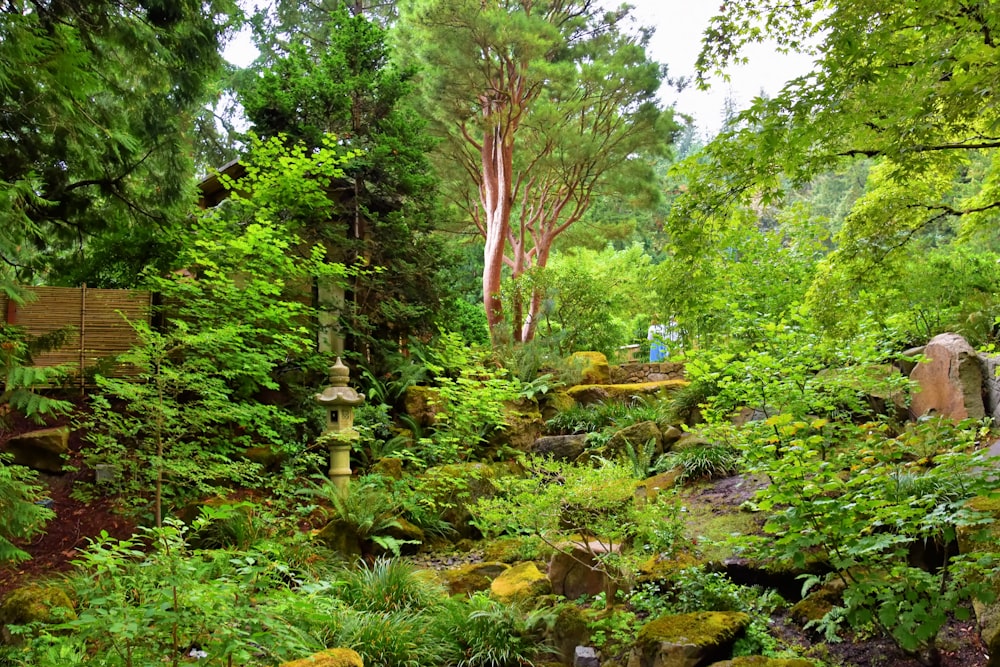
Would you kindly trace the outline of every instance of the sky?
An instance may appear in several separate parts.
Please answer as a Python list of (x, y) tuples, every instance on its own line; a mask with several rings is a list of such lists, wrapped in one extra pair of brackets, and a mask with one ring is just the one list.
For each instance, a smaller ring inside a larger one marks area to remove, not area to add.
[[(763, 44), (746, 51), (750, 62), (746, 66), (734, 67), (728, 72), (731, 81), (712, 79), (710, 91), (700, 91), (692, 84), (680, 92), (665, 85), (660, 94), (662, 101), (680, 112), (694, 117), (698, 129), (707, 138), (717, 133), (721, 127), (726, 96), (733, 98), (740, 110), (762, 91), (774, 95), (789, 79), (809, 71), (811, 63), (805, 56), (785, 56), (774, 51), (773, 47)], [(640, 24), (656, 28), (649, 46), (649, 57), (667, 65), (669, 76), (673, 78), (685, 77), (693, 80), (695, 62), (701, 47), (701, 37), (711, 18), (718, 10), (718, 0), (628, 0), (635, 8), (635, 15)], [(228, 60), (240, 66), (247, 65), (257, 55), (247, 33), (230, 43), (224, 53)]]
[[(728, 72), (731, 81), (726, 82), (717, 77), (710, 80), (711, 88), (707, 91), (700, 91), (692, 84), (680, 93), (665, 85), (660, 94), (665, 104), (673, 104), (676, 110), (694, 116), (698, 129), (711, 135), (717, 133), (722, 123), (724, 104), (727, 96), (732, 96), (739, 110), (746, 107), (762, 90), (771, 95), (779, 91), (788, 80), (809, 71), (812, 63), (809, 58), (799, 55), (783, 55), (775, 51), (772, 45), (760, 44), (746, 50), (749, 61), (748, 65), (731, 68)], [(702, 34), (719, 8), (719, 0), (627, 0), (636, 8), (634, 13), (640, 24), (654, 27), (655, 31), (648, 48), (650, 57), (666, 65), (671, 78), (686, 77), (693, 81), (696, 60), (701, 48)]]

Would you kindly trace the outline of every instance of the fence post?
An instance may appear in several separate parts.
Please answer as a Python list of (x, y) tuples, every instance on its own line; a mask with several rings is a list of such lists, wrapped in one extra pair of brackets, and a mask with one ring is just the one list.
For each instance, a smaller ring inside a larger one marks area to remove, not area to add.
[(79, 343), (80, 349), (78, 375), (80, 382), (81, 396), (85, 396), (85, 375), (84, 371), (86, 340), (86, 300), (87, 284), (83, 282), (81, 292), (81, 307)]

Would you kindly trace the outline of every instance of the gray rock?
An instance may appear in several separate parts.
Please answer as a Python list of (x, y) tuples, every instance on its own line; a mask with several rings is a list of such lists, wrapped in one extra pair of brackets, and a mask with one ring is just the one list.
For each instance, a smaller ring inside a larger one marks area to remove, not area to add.
[(549, 436), (536, 439), (529, 449), (529, 453), (538, 454), (562, 461), (571, 461), (575, 459), (584, 451), (586, 444), (586, 435), (582, 434), (575, 435)]
[(573, 665), (575, 667), (600, 667), (600, 661), (594, 648), (587, 646), (576, 646), (575, 651)]

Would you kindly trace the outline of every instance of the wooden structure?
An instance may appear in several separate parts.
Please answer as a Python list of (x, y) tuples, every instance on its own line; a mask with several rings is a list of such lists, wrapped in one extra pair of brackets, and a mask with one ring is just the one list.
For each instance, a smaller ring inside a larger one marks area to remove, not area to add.
[(88, 370), (101, 365), (102, 375), (113, 377), (129, 376), (133, 370), (122, 364), (108, 364), (109, 360), (131, 348), (138, 341), (134, 329), (127, 321), (149, 321), (152, 308), (152, 294), (147, 291), (84, 288), (40, 287), (25, 287), (21, 289), (29, 295), (25, 303), (19, 304), (0, 293), (0, 309), (5, 323), (22, 327), (29, 335), (36, 337), (61, 329), (69, 330), (68, 338), (61, 348), (36, 355), (34, 361), (39, 366), (65, 366), (83, 387)]

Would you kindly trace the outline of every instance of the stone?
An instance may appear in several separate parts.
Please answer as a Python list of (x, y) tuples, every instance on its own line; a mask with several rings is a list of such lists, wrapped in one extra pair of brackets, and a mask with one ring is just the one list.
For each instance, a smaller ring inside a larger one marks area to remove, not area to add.
[(32, 584), (12, 591), (4, 598), (0, 610), (0, 643), (17, 644), (20, 638), (9, 632), (6, 625), (25, 625), (33, 623), (50, 624), (76, 619), (77, 617), (70, 599), (64, 590), (55, 586)]
[(33, 431), (14, 436), (7, 440), (2, 450), (12, 455), (14, 463), (39, 471), (51, 473), (62, 473), (69, 450), (69, 441), (70, 431), (69, 427), (58, 427)]
[(668, 395), (690, 384), (685, 380), (664, 380), (660, 381), (632, 384), (579, 385), (569, 388), (566, 393), (579, 405), (590, 405), (595, 403), (612, 401), (625, 402), (631, 400), (636, 396)]
[(403, 399), (404, 412), (418, 425), (425, 428), (431, 426), (435, 423), (439, 407), (440, 399), (438, 389), (430, 387), (414, 385), (406, 388)]
[(750, 623), (750, 616), (740, 612), (697, 612), (686, 614), (661, 616), (643, 626), (631, 651), (628, 663), (628, 667), (699, 667), (729, 656), (733, 644)]
[(562, 665), (570, 665), (574, 663), (577, 647), (587, 644), (591, 641), (591, 632), (588, 626), (596, 610), (582, 608), (572, 603), (557, 604), (553, 610), (554, 618), (545, 630), (545, 644), (554, 648)]
[(576, 401), (564, 391), (550, 391), (540, 398), (540, 408), (543, 419), (547, 420), (551, 419), (561, 412), (564, 412), (571, 409), (576, 405)]
[(814, 661), (801, 658), (775, 658), (760, 656), (742, 656), (727, 660), (713, 663), (708, 667), (816, 667)]
[(645, 480), (638, 485), (636, 489), (636, 497), (644, 499), (647, 502), (656, 502), (661, 491), (673, 488), (684, 473), (683, 467), (677, 467), (658, 474)]
[(547, 436), (539, 438), (530, 446), (528, 453), (545, 456), (560, 461), (573, 461), (586, 449), (586, 434), (573, 434), (575, 435)]
[(979, 358), (981, 365), (981, 369), (984, 381), (985, 392), (985, 411), (986, 415), (992, 418), (994, 423), (1000, 423), (1000, 377), (997, 376), (997, 371), (1000, 370), (1000, 355), (980, 355)]
[(363, 659), (355, 650), (344, 648), (332, 648), (320, 652), (308, 657), (283, 663), (278, 667), (364, 667)]
[[(417, 552), (426, 539), (424, 531), (403, 517), (396, 517), (393, 521), (395, 525), (391, 525), (379, 534), (393, 538), (399, 542), (400, 555), (411, 555)], [(374, 541), (371, 545), (371, 553), (376, 556), (388, 555), (391, 551), (383, 548)]]
[(403, 463), (402, 459), (391, 457), (385, 457), (377, 461), (371, 468), (371, 474), (377, 474), (395, 480), (402, 480), (404, 475), (403, 468)]
[(490, 590), (491, 582), (511, 568), (509, 564), (498, 562), (483, 562), (481, 563), (471, 563), (440, 571), (439, 576), (451, 595), (460, 595), (464, 596), (476, 592)]
[(593, 647), (587, 646), (576, 646), (574, 654), (573, 667), (600, 667), (600, 662), (596, 651)]
[(480, 499), (493, 497), (498, 489), (497, 482), (504, 477), (521, 474), (522, 470), (516, 463), (505, 462), (493, 463), (470, 462), (450, 464), (428, 468), (420, 477), (420, 482), (425, 493), (429, 494), (437, 507), (447, 508), (442, 515), (442, 519), (451, 525), (456, 531), (455, 535), (457, 539), (468, 538), (475, 539), (482, 538), (479, 530), (471, 524), (472, 515), (469, 509)]
[(576, 600), (585, 595), (591, 597), (607, 591), (609, 586), (609, 578), (597, 557), (612, 551), (616, 553), (620, 550), (616, 544), (611, 548), (601, 541), (593, 540), (586, 543), (566, 543), (558, 546), (548, 565), (548, 576), (554, 594), (562, 596), (570, 600)]
[(541, 572), (533, 562), (525, 562), (512, 567), (493, 580), (490, 587), (491, 594), (499, 601), (506, 604), (517, 602), (530, 602), (541, 596), (550, 594), (552, 590), (549, 580), (545, 574)]
[(265, 446), (257, 446), (244, 449), (241, 454), (243, 458), (259, 465), (269, 471), (275, 471), (286, 458), (284, 453), (272, 447), (264, 445)]
[(356, 530), (348, 524), (340, 520), (334, 520), (314, 534), (314, 538), (333, 551), (342, 555), (350, 561), (362, 557), (361, 540)]
[(978, 357), (975, 351), (963, 337), (954, 333), (945, 333), (934, 337), (926, 346), (924, 352), (929, 360), (916, 365), (909, 378), (917, 383), (919, 388), (912, 399), (910, 410), (912, 417), (917, 418), (929, 413), (955, 420), (970, 418), (979, 419), (985, 417), (985, 406), (982, 395), (983, 376)]
[(699, 447), (708, 446), (712, 444), (700, 434), (693, 432), (689, 432), (684, 434), (671, 446), (671, 451), (678, 452)]
[(661, 439), (664, 451), (669, 451), (670, 447), (682, 437), (684, 433), (681, 429), (674, 425), (669, 425), (661, 426)]
[(810, 622), (820, 620), (835, 607), (843, 604), (843, 592), (846, 586), (841, 579), (832, 579), (817, 589), (812, 591), (792, 607), (789, 614), (792, 619), (800, 625), (804, 626)]
[(597, 352), (577, 352), (571, 355), (570, 362), (573, 365), (579, 367), (581, 380), (579, 384), (610, 384), (611, 380), (611, 373), (610, 366), (606, 357), (603, 353)]
[(518, 451), (529, 451), (534, 442), (540, 437), (544, 430), (544, 424), (541, 413), (533, 403), (522, 405), (510, 402), (504, 404), (504, 426), (489, 437), (489, 445), (494, 448), (505, 446)]
[(626, 449), (626, 443), (630, 443), (634, 451), (638, 452), (648, 442), (652, 440), (655, 454), (662, 453), (663, 449), (662, 435), (658, 426), (655, 421), (646, 421), (633, 424), (613, 434), (604, 447), (604, 458), (615, 459), (625, 455)]

